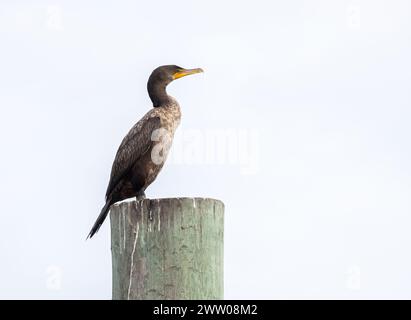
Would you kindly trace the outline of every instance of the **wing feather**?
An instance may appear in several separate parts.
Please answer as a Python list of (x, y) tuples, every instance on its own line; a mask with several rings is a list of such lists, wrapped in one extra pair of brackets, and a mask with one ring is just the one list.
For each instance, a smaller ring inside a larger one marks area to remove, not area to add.
[(136, 162), (140, 158), (149, 150), (153, 143), (151, 138), (153, 130), (161, 128), (160, 118), (157, 116), (151, 116), (148, 113), (145, 117), (135, 124), (124, 138), (117, 152), (113, 163), (109, 182), (106, 193), (106, 199), (107, 199), (115, 187), (126, 173), (131, 169)]

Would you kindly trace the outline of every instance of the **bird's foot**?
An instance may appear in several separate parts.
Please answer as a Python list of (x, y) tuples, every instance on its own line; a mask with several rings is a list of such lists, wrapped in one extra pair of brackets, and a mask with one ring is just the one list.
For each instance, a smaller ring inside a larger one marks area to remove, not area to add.
[(144, 191), (139, 192), (136, 196), (136, 201), (140, 201), (146, 199), (146, 195), (145, 195)]

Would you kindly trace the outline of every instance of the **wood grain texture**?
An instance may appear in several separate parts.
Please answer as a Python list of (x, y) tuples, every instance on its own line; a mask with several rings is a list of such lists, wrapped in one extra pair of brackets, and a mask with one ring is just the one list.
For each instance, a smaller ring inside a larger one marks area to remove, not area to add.
[(167, 199), (147, 199), (139, 201), (124, 202), (112, 206), (110, 215), (111, 225), (111, 240), (113, 279), (113, 299), (223, 299), (223, 243), (224, 221), (224, 204), (218, 200), (203, 198), (171, 198)]

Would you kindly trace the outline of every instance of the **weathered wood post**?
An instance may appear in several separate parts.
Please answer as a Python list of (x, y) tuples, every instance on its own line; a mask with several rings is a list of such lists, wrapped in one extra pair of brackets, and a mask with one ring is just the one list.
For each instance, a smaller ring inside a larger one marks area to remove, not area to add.
[(203, 198), (170, 198), (168, 199), (146, 199), (138, 201), (125, 202), (112, 206), (110, 215), (111, 223), (111, 237), (113, 284), (113, 299), (223, 299), (223, 240), (224, 204), (218, 200)]

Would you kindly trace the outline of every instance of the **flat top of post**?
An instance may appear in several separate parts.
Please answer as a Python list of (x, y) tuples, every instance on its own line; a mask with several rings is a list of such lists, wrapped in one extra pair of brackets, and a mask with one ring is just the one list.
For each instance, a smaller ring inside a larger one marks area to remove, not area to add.
[(120, 206), (123, 204), (131, 202), (149, 201), (156, 202), (161, 202), (188, 201), (192, 201), (195, 206), (196, 201), (197, 202), (213, 202), (218, 203), (224, 207), (224, 203), (221, 200), (212, 198), (204, 197), (170, 197), (168, 198), (152, 198), (154, 199), (147, 198), (140, 200), (136, 200), (136, 198), (130, 198), (120, 202), (114, 204), (113, 206)]

